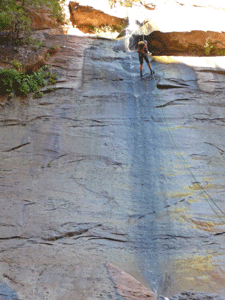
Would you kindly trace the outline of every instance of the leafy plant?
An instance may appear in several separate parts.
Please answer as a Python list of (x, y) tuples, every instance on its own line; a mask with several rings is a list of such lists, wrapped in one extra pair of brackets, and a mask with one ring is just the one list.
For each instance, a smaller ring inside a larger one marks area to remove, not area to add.
[(56, 82), (57, 81), (51, 78), (49, 78), (49, 83), (51, 84), (55, 84)]
[(1, 0), (0, 3), (0, 32), (1, 30), (6, 29), (10, 30), (10, 38), (13, 39), (18, 39), (19, 36), (22, 32), (25, 33), (29, 32), (30, 18), (28, 14), (23, 8), (16, 0)]
[(45, 59), (48, 60), (50, 59), (50, 55), (51, 54), (47, 53)]
[(55, 84), (56, 82), (57, 77), (57, 73), (55, 72), (51, 74), (49, 80), (49, 81), (51, 84)]
[(97, 36), (102, 37), (116, 38), (121, 30), (122, 30), (122, 26), (110, 25), (102, 25), (98, 27), (94, 27), (94, 32)]
[(214, 47), (212, 43), (210, 41), (209, 43), (208, 37), (204, 45), (204, 51), (205, 55), (209, 55), (211, 51), (212, 51)]
[(51, 46), (49, 51), (50, 51), (51, 54), (55, 53), (59, 51), (60, 47), (56, 42), (55, 44)]
[(26, 42), (30, 45), (31, 45), (33, 50), (37, 50), (40, 49), (40, 48), (45, 46), (45, 44), (41, 43), (43, 42), (39, 40), (31, 37), (28, 37), (26, 40)]
[(44, 65), (42, 68), (43, 71), (48, 70), (50, 67), (50, 65)]
[(219, 55), (224, 56), (225, 54), (225, 49), (220, 49), (218, 50), (217, 51), (217, 55)]
[(11, 63), (16, 70), (21, 71), (22, 71), (22, 63), (17, 60), (13, 60)]
[(0, 68), (0, 94), (11, 94), (12, 92), (18, 95), (26, 95), (31, 92), (34, 92), (38, 90), (40, 86), (42, 86), (46, 85), (46, 83), (44, 77), (44, 72), (42, 68), (36, 72), (30, 75), (25, 74), (19, 71), (14, 69), (10, 69)]
[(120, 5), (123, 6), (128, 7), (132, 7), (134, 2), (139, 2), (140, 4), (141, 0), (119, 0)]
[(39, 8), (46, 7), (50, 8), (52, 13), (52, 17), (57, 19), (57, 21), (63, 23), (65, 17), (63, 11), (63, 4), (65, 0), (23, 0), (19, 1), (15, 0), (0, 0), (0, 31), (5, 30), (10, 30), (10, 34), (12, 39), (18, 39), (21, 33), (23, 37), (29, 33), (30, 29), (29, 30), (30, 24), (30, 16), (28, 13), (29, 9), (33, 8), (37, 9)]
[(43, 92), (38, 92), (34, 94), (34, 98), (42, 98), (43, 96)]
[(50, 73), (50, 78), (54, 79), (55, 81), (57, 78), (57, 73), (55, 71), (54, 73)]

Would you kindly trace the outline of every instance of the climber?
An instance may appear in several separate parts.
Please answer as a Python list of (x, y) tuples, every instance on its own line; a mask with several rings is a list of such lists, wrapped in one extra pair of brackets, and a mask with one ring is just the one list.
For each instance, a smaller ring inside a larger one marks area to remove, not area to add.
[(149, 53), (146, 39), (145, 41), (140, 41), (138, 44), (138, 50), (137, 50), (139, 55), (140, 67), (140, 75), (142, 78), (143, 74), (142, 76), (143, 64), (143, 58), (145, 59), (146, 63), (147, 63), (150, 70), (150, 74), (153, 75), (154, 73), (151, 67), (148, 57)]

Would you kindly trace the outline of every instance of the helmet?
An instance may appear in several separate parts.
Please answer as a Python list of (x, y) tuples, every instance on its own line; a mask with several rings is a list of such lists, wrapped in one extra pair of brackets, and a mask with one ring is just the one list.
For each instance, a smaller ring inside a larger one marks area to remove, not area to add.
[(147, 40), (144, 40), (145, 43), (147, 43)]

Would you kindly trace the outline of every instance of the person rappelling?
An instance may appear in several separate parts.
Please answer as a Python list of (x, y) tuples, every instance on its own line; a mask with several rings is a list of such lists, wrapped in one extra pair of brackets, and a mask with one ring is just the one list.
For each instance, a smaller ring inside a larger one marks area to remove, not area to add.
[(148, 57), (149, 53), (148, 48), (148, 44), (146, 40), (142, 41), (141, 40), (138, 44), (138, 50), (137, 50), (139, 55), (140, 67), (140, 76), (143, 77), (142, 71), (143, 69), (143, 60), (144, 58), (150, 70), (150, 74), (153, 75), (154, 73), (151, 67)]

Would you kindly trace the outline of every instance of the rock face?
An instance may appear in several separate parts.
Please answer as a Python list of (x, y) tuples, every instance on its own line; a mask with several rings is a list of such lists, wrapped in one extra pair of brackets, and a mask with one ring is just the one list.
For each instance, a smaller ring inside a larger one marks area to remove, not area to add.
[(85, 33), (94, 33), (94, 28), (97, 27), (105, 26), (109, 26), (113, 29), (122, 30), (122, 29), (127, 23), (128, 22), (124, 19), (115, 17), (105, 13), (103, 11), (97, 10), (92, 7), (79, 5), (79, 3), (73, 2), (69, 2), (69, 7), (71, 15), (71, 21), (73, 25), (73, 26), (77, 26), (78, 29)]
[[(169, 297), (186, 290), (224, 294), (225, 267), (224, 215), (221, 211), (225, 212), (224, 191), (225, 119), (224, 92), (225, 76), (222, 58), (196, 58), (197, 63), (207, 61), (206, 68), (192, 67), (190, 60), (165, 62), (160, 56), (153, 61), (154, 78), (150, 77), (145, 63), (143, 72), (144, 78), (139, 78), (139, 60), (136, 52), (126, 52), (122, 41), (116, 41), (63, 35), (50, 37), (60, 46), (59, 52), (48, 60), (50, 71), (58, 74), (56, 84), (43, 88), (43, 98), (34, 97), (10, 99), (0, 103), (0, 197), (0, 294), (3, 299), (50, 300), (123, 300), (104, 264), (109, 263), (117, 266), (143, 284), (147, 283), (155, 293)], [(171, 139), (171, 132), (179, 150), (180, 154)], [(181, 152), (187, 163), (183, 164)]]
[(44, 65), (48, 63), (46, 58), (47, 54), (51, 55), (58, 51), (57, 46), (54, 41), (54, 36), (58, 33), (63, 31), (56, 28), (55, 29), (41, 30), (37, 31), (32, 34), (32, 38), (37, 39), (43, 42), (43, 46), (35, 48), (35, 45), (31, 45), (29, 44), (24, 46), (18, 45), (10, 45), (7, 39), (5, 43), (3, 41), (0, 45), (0, 67), (12, 68), (12, 65), (9, 63), (13, 60), (19, 60), (22, 64), (23, 72), (31, 73), (37, 70)]
[[(182, 55), (207, 56), (211, 55), (212, 56), (225, 55), (225, 33), (212, 32), (208, 31), (206, 32), (202, 31), (180, 32), (165, 32), (155, 31), (148, 35), (144, 37), (148, 42), (148, 46), (151, 52), (155, 55)], [(130, 40), (130, 48), (133, 49), (137, 48), (137, 44), (140, 39), (143, 39), (143, 36), (133, 36)]]

